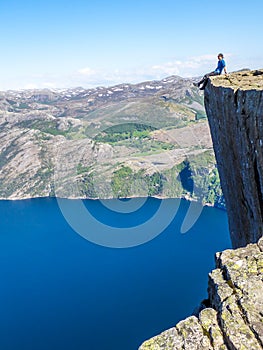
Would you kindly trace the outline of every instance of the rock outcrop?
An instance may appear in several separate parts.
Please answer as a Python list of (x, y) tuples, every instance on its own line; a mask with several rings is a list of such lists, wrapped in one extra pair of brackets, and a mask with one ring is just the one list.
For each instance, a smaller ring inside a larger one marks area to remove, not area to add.
[(227, 208), (231, 238), (233, 246), (237, 250), (228, 250), (216, 254), (216, 269), (209, 274), (208, 298), (205, 308), (201, 308), (198, 313), (180, 322), (174, 327), (147, 341), (141, 346), (139, 350), (173, 350), (177, 349), (202, 350), (230, 350), (263, 349), (263, 240), (262, 236), (263, 232), (263, 70), (245, 71), (234, 73), (228, 76), (217, 76), (210, 79), (205, 90), (205, 106), (208, 118), (221, 182)]
[(246, 350), (250, 349), (256, 350), (263, 349), (263, 238), (256, 244), (250, 244), (243, 248), (239, 248), (235, 250), (228, 250), (216, 254), (216, 269), (209, 274), (209, 278), (208, 293), (209, 297), (205, 304), (210, 306), (203, 309), (196, 315), (194, 315), (180, 322), (174, 327), (149, 340), (142, 344), (139, 350), (225, 350)]
[(228, 214), (230, 231), (233, 247), (240, 247), (250, 243), (256, 243), (263, 233), (263, 70), (244, 71), (231, 74), (227, 77), (221, 76), (211, 78), (205, 90), (205, 106), (210, 126), (214, 149)]

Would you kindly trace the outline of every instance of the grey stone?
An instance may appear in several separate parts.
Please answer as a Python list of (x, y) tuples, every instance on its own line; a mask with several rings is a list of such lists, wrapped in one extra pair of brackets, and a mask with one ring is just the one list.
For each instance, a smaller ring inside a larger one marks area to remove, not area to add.
[(233, 247), (240, 247), (252, 243), (256, 243), (263, 233), (263, 110), (263, 75), (250, 71), (234, 73), (228, 76), (212, 77), (208, 83), (205, 92), (205, 107), (209, 122), (222, 188), (226, 203), (228, 214), (230, 231)]
[(212, 350), (212, 347), (209, 338), (204, 332), (202, 327), (199, 321), (195, 316), (191, 316), (185, 320), (178, 323), (176, 327), (178, 331), (178, 333), (182, 336), (183, 340), (183, 349), (188, 350), (202, 350), (200, 349), (208, 350)]
[[(209, 274), (208, 294), (209, 298), (208, 303), (213, 307), (204, 309), (199, 313), (198, 317), (192, 316), (176, 325), (178, 332), (164, 349), (176, 349), (253, 350), (263, 349), (263, 240), (262, 236), (263, 232), (263, 70), (252, 71), (238, 72), (227, 77), (221, 76), (211, 78), (205, 90), (205, 105), (209, 121), (223, 191), (225, 196), (232, 242), (235, 250), (229, 249), (216, 254), (216, 269)], [(158, 336), (143, 344), (152, 344), (148, 348), (142, 345), (141, 349), (157, 350), (162, 349), (154, 346), (160, 341)]]
[(216, 260), (218, 267), (209, 274), (208, 291), (208, 302), (211, 306), (200, 311), (198, 317), (192, 316), (180, 322), (173, 328), (147, 341), (141, 346), (140, 350), (186, 349), (193, 350), (197, 349), (232, 350), (256, 350), (263, 349), (263, 252), (260, 251), (257, 244), (249, 244), (247, 247), (231, 250), (230, 249), (216, 254)]
[(261, 251), (263, 252), (263, 237), (258, 241), (258, 245)]
[(183, 348), (183, 339), (175, 327), (172, 328), (163, 332), (159, 335), (150, 339), (143, 343), (139, 349), (140, 350), (178, 350)]
[(204, 333), (208, 335), (214, 350), (222, 350), (227, 349), (226, 345), (224, 344), (224, 340), (222, 332), (218, 324), (217, 317), (217, 312), (212, 308), (206, 308), (200, 312), (199, 319), (204, 331)]
[(214, 270), (209, 274), (208, 291), (209, 296), (209, 300), (213, 308), (220, 309), (221, 304), (225, 301), (224, 300), (233, 294), (233, 290), (226, 281), (223, 276), (222, 270), (218, 269), (215, 270)]

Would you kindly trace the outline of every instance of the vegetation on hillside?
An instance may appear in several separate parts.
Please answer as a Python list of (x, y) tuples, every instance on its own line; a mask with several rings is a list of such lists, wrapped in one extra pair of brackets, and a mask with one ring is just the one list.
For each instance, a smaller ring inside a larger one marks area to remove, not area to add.
[(134, 171), (128, 166), (123, 166), (114, 172), (111, 182), (111, 186), (113, 193), (117, 198), (130, 197), (143, 193), (147, 196), (154, 196), (161, 195), (163, 187), (163, 178), (160, 173), (156, 172), (150, 175), (146, 174), (144, 170)]
[[(110, 197), (119, 198), (127, 198), (137, 196), (156, 196), (170, 198), (178, 198), (183, 197), (199, 201), (203, 203), (221, 207), (225, 206), (218, 173), (215, 163), (214, 155), (211, 151), (207, 151), (198, 155), (186, 158), (183, 162), (161, 172), (156, 171), (150, 174), (145, 169), (135, 170), (124, 164), (118, 165), (116, 170), (113, 171), (111, 176), (108, 180), (108, 188)], [(81, 187), (81, 194), (90, 198), (96, 198), (100, 197), (100, 193), (96, 192), (94, 188), (96, 187), (98, 192), (98, 178), (95, 171), (90, 168), (78, 165), (78, 174), (82, 176), (80, 181)], [(103, 194), (107, 197), (106, 190)]]
[(123, 123), (125, 124), (121, 124), (114, 126), (110, 127), (106, 129), (102, 132), (96, 135), (95, 140), (101, 142), (109, 143), (112, 144), (116, 143), (120, 141), (131, 139), (149, 139), (150, 137), (150, 132), (154, 130), (156, 130), (157, 129), (148, 125), (147, 125), (135, 123)]
[(166, 185), (164, 188), (164, 195), (171, 197), (177, 197), (186, 196), (189, 198), (200, 201), (204, 204), (208, 204), (223, 208), (225, 205), (218, 172), (215, 162), (214, 154), (210, 151), (207, 151), (198, 155), (189, 157), (180, 164), (175, 166), (171, 169), (165, 171), (165, 175), (167, 180)]
[[(3, 146), (0, 153), (0, 198), (16, 198), (59, 195), (72, 198), (80, 196), (86, 198), (124, 198), (138, 196), (187, 197), (207, 203), (223, 205), (223, 198), (213, 152), (204, 150), (211, 148), (206, 128), (194, 127), (206, 124), (202, 119), (206, 117), (203, 105), (203, 94), (192, 85), (192, 81), (174, 77), (159, 82), (148, 82), (144, 84), (92, 89), (87, 90), (80, 88), (62, 92), (56, 91), (40, 91), (6, 92), (0, 101), (0, 108), (3, 112), (0, 121), (0, 134), (3, 141)], [(55, 184), (54, 175), (58, 173), (61, 178)], [(177, 137), (182, 141), (177, 143)]]

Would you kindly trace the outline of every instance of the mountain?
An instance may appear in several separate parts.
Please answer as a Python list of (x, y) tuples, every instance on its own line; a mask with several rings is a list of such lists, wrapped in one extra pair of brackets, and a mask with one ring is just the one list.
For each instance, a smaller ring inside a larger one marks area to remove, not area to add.
[(203, 94), (192, 84), (194, 79), (184, 79), (175, 75), (158, 81), (149, 81), (136, 84), (121, 84), (110, 87), (98, 87), (94, 89), (75, 88), (69, 89), (5, 91), (0, 93), (0, 197), (5, 199), (26, 198), (44, 196), (56, 196), (74, 198), (105, 198), (155, 195), (167, 197), (185, 195), (214, 202), (220, 191), (216, 195), (207, 188), (203, 194), (202, 187), (209, 185), (211, 178), (218, 184), (212, 145), (203, 103)]

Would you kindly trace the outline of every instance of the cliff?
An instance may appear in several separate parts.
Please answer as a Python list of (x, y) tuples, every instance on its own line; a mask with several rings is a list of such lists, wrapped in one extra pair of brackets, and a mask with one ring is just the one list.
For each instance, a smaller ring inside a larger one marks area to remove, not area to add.
[(139, 350), (178, 350), (182, 349), (189, 350), (244, 350), (252, 349), (254, 350), (263, 349), (263, 238), (256, 244), (251, 244), (244, 248), (240, 248), (235, 250), (227, 250), (221, 253), (216, 253), (216, 269), (209, 274), (209, 280), (208, 291), (209, 299), (204, 303), (210, 307), (203, 308), (197, 316), (192, 316), (180, 322), (174, 327), (149, 340), (142, 344)]
[(211, 78), (205, 90), (205, 107), (209, 122), (222, 188), (224, 195), (228, 214), (230, 231), (233, 247), (238, 247), (257, 242), (263, 233), (263, 70), (245, 71), (233, 73), (227, 77), (221, 76)]
[(228, 250), (216, 254), (216, 269), (209, 274), (208, 299), (196, 314), (180, 322), (174, 327), (147, 341), (141, 346), (139, 350), (167, 350), (171, 349), (208, 350), (230, 350), (263, 349), (263, 240), (262, 236), (263, 231), (263, 102), (263, 70), (237, 72), (227, 76), (211, 77), (205, 90), (205, 107), (209, 122), (217, 164), (228, 213), (230, 233), (233, 246), (237, 250)]

